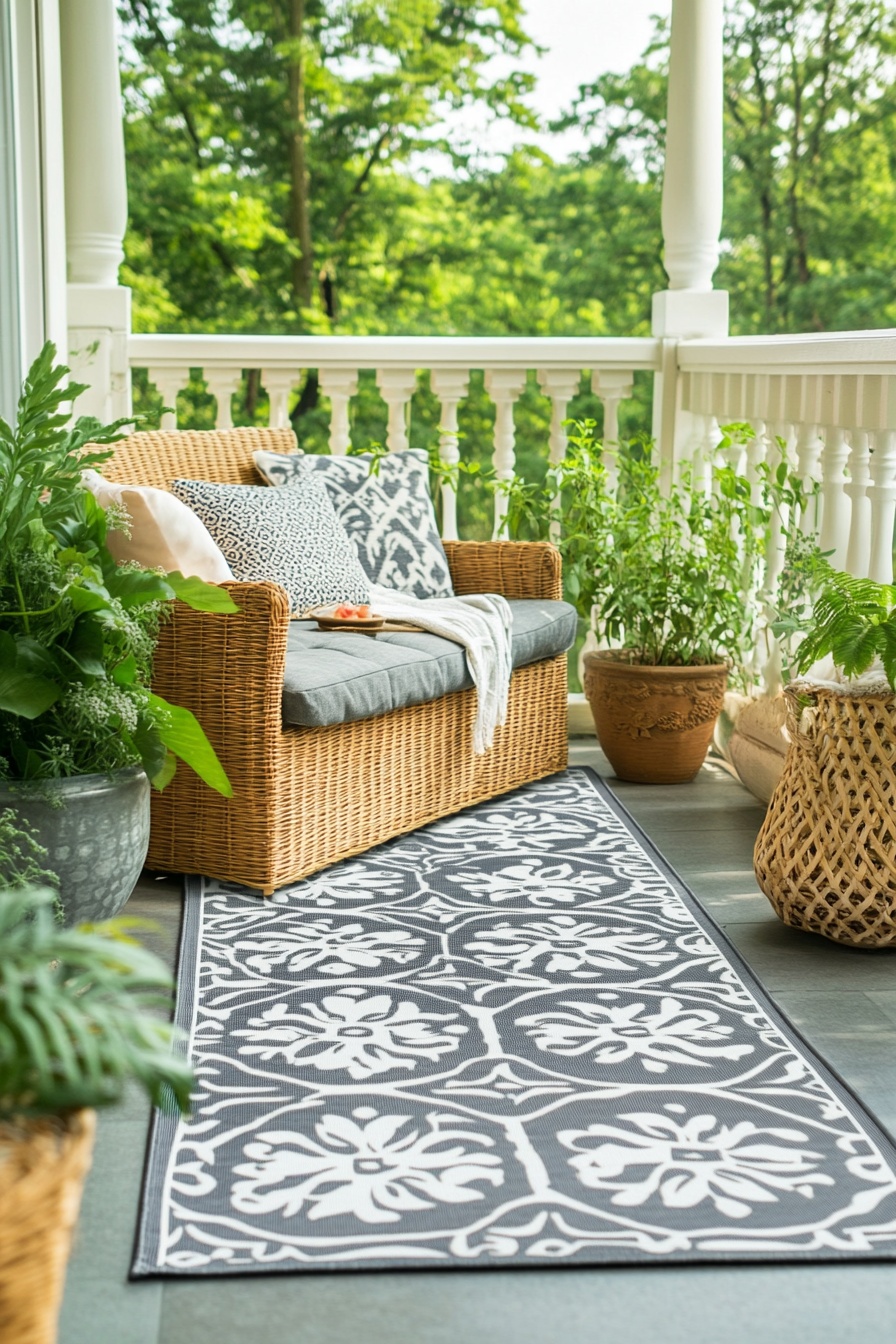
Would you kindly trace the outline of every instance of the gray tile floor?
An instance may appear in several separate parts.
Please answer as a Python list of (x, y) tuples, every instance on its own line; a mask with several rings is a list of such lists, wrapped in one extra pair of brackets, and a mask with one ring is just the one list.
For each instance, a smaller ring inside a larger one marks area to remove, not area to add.
[[(59, 1344), (464, 1344), (815, 1344), (881, 1344), (896, 1339), (896, 1264), (780, 1267), (589, 1269), (303, 1275), (222, 1281), (126, 1282), (141, 1179), (148, 1109), (135, 1093), (125, 1106), (103, 1116), (64, 1298)], [(857, 1090), (886, 1126), (896, 1131), (896, 952), (855, 952), (780, 925), (755, 883), (750, 857), (763, 810), (724, 770), (708, 764), (691, 786), (645, 787), (611, 781), (622, 800), (728, 934), (771, 994), (831, 1065)], [(179, 882), (145, 877), (127, 909), (159, 924), (147, 941), (169, 959), (174, 953), (179, 917)], [(604, 765), (592, 739), (573, 743), (572, 764)]]

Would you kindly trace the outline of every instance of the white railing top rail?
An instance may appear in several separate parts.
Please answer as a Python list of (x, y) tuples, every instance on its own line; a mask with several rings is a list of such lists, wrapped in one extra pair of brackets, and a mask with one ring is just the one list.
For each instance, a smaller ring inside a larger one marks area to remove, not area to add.
[(204, 368), (219, 365), (246, 367), (270, 367), (288, 365), (293, 368), (343, 367), (355, 369), (400, 367), (404, 368), (511, 369), (592, 368), (632, 370), (655, 370), (659, 367), (661, 343), (653, 338), (580, 337), (340, 336), (267, 336), (232, 334), (150, 334), (129, 336), (128, 357), (131, 367), (191, 366)]
[(896, 329), (769, 336), (732, 337), (721, 339), (697, 339), (680, 342), (678, 349), (679, 366), (683, 372), (732, 372), (782, 374), (896, 374)]

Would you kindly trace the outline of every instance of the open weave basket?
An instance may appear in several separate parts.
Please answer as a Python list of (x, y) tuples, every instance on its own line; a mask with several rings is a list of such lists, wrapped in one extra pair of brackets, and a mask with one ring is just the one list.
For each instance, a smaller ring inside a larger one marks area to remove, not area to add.
[(95, 1129), (95, 1112), (81, 1109), (60, 1120), (53, 1118), (28, 1121), (19, 1126), (0, 1126), (0, 1340), (5, 1344), (53, 1344), (57, 1337), (56, 1323), (63, 1289), (66, 1264), (80, 1204), (83, 1181), (89, 1168)]
[(883, 948), (896, 943), (896, 694), (847, 695), (803, 684), (786, 688), (790, 744), (783, 771), (755, 846), (754, 865), (759, 884), (784, 923), (860, 948)]

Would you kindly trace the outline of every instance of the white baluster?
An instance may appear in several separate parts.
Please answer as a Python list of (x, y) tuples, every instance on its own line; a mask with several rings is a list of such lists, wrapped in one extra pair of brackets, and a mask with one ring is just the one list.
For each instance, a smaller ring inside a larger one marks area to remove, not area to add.
[(848, 462), (850, 477), (844, 488), (851, 502), (850, 514), (849, 541), (844, 568), (853, 576), (863, 578), (868, 576), (871, 551), (871, 540), (872, 508), (868, 493), (870, 481), (870, 439), (868, 433), (862, 430), (855, 430), (852, 434), (852, 447)]
[(268, 395), (269, 403), (268, 425), (272, 428), (288, 428), (291, 424), (289, 412), (289, 400), (298, 376), (294, 369), (268, 369), (261, 369), (261, 382)]
[(823, 450), (821, 456), (822, 478), (820, 547), (823, 552), (830, 553), (830, 562), (835, 569), (841, 570), (845, 567), (850, 523), (850, 500), (845, 490), (845, 467), (849, 454), (849, 447), (844, 429), (838, 426), (829, 426), (825, 429)]
[(871, 506), (871, 539), (868, 572), (870, 578), (879, 583), (893, 583), (893, 555), (894, 521), (896, 517), (896, 431), (886, 430), (874, 435), (873, 482), (867, 490)]
[(408, 429), (408, 408), (411, 397), (416, 387), (416, 373), (414, 369), (400, 368), (377, 370), (376, 376), (378, 387), (388, 408), (387, 446), (390, 452), (404, 451), (409, 448)]
[(713, 492), (715, 485), (715, 468), (717, 463), (720, 434), (718, 422), (712, 414), (702, 414), (696, 419), (701, 431), (701, 440), (694, 456), (694, 494), (702, 494), (708, 498)]
[(155, 386), (162, 399), (163, 405), (170, 408), (161, 416), (160, 427), (164, 432), (177, 429), (177, 418), (176, 401), (179, 391), (188, 385), (190, 377), (190, 368), (148, 368), (148, 378)]
[(322, 368), (319, 372), (319, 384), (323, 393), (330, 400), (331, 406), (329, 441), (330, 454), (336, 456), (345, 456), (350, 445), (350, 398), (357, 393), (358, 383), (357, 371), (352, 369)]
[[(577, 394), (581, 379), (581, 371), (577, 369), (551, 369), (538, 371), (537, 378), (541, 391), (551, 399), (552, 411), (549, 435), (549, 463), (554, 466), (563, 460), (567, 453), (568, 438), (564, 422), (566, 418), (569, 401)], [(560, 523), (555, 519), (550, 522), (550, 537), (556, 543), (560, 535)], [(559, 495), (554, 495), (554, 509), (559, 509), (560, 502)]]
[[(775, 602), (786, 557), (787, 537), (791, 521), (791, 507), (786, 501), (772, 502), (765, 571), (764, 588), (767, 598), (766, 616), (768, 620), (773, 619)], [(777, 423), (770, 427), (768, 453), (770, 476), (774, 476), (782, 461), (790, 472), (795, 448), (795, 436), (792, 425)]]
[[(460, 461), (458, 427), (458, 410), (460, 401), (467, 395), (469, 383), (469, 372), (464, 370), (442, 369), (431, 371), (431, 386), (433, 393), (440, 398), (440, 429), (439, 450), (442, 461), (453, 470)], [(457, 521), (457, 494), (453, 481), (449, 479), (442, 481), (441, 492), (442, 514), (442, 536), (446, 539), (454, 540), (458, 538)]]
[(604, 464), (607, 475), (607, 484), (610, 491), (615, 491), (618, 483), (618, 470), (616, 454), (619, 440), (618, 413), (620, 403), (631, 396), (633, 383), (632, 373), (623, 371), (598, 371), (592, 374), (592, 391), (602, 399), (604, 414), (603, 441), (605, 449), (609, 447), (612, 451), (604, 453)]
[(816, 532), (818, 528), (820, 510), (818, 497), (813, 493), (820, 480), (820, 458), (823, 447), (816, 424), (800, 423), (797, 428), (796, 451), (796, 473), (802, 485), (803, 490), (809, 497), (808, 503), (792, 520), (792, 525), (805, 532)]
[(578, 392), (581, 380), (581, 371), (577, 369), (558, 368), (537, 371), (537, 380), (542, 393), (550, 398), (552, 403), (552, 412), (549, 435), (549, 460), (552, 465), (557, 465), (565, 457), (567, 449), (567, 435), (564, 423), (569, 402)]
[[(498, 482), (508, 482), (513, 478), (515, 465), (515, 432), (513, 416), (514, 404), (525, 386), (526, 376), (522, 370), (486, 370), (485, 387), (496, 408), (493, 461)], [(499, 489), (495, 496), (495, 520), (494, 535), (498, 537), (507, 509), (507, 497)]]
[(239, 388), (242, 377), (242, 370), (237, 367), (211, 368), (205, 371), (205, 380), (208, 391), (215, 397), (217, 403), (215, 425), (216, 429), (227, 430), (233, 428), (232, 409), (232, 398)]
[(764, 495), (760, 470), (760, 466), (767, 459), (768, 451), (765, 422), (759, 419), (754, 419), (753, 426), (754, 434), (747, 444), (745, 454), (745, 473), (751, 488), (751, 501), (754, 506), (760, 506)]

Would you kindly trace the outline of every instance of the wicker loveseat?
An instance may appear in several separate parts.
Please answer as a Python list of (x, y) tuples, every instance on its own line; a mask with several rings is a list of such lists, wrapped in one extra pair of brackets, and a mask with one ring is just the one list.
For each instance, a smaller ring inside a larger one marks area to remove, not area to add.
[[(370, 718), (318, 728), (284, 726), (281, 703), (290, 613), (284, 591), (272, 582), (228, 584), (241, 610), (235, 615), (197, 613), (179, 603), (161, 633), (153, 685), (164, 696), (191, 709), (201, 721), (233, 784), (234, 796), (228, 801), (202, 784), (192, 772), (183, 767), (163, 793), (153, 793), (149, 866), (158, 870), (201, 874), (246, 884), (268, 895), (280, 886), (435, 819), (564, 768), (567, 759), (565, 655), (555, 656), (519, 668), (512, 677), (508, 718), (491, 752), (475, 757), (470, 747), (476, 692), (468, 688)], [(240, 429), (227, 431), (140, 432), (119, 443), (103, 474), (113, 480), (167, 488), (176, 476), (257, 485), (252, 453), (259, 447), (287, 453), (296, 447), (290, 430)], [(550, 544), (502, 542), (446, 542), (446, 549), (456, 593), (499, 592), (510, 598), (560, 598), (560, 556)]]

